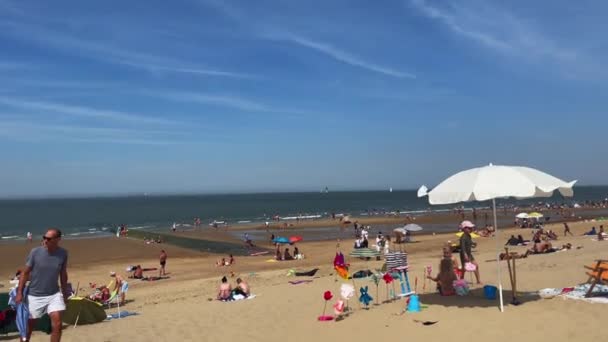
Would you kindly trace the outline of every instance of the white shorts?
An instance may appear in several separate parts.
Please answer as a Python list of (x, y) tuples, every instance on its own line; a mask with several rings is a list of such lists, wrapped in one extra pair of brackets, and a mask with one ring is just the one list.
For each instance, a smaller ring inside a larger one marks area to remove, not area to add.
[(36, 319), (40, 318), (45, 314), (52, 313), (50, 312), (64, 311), (66, 308), (63, 296), (61, 292), (57, 292), (56, 294), (49, 296), (36, 296), (28, 295), (28, 305), (30, 317), (32, 319)]

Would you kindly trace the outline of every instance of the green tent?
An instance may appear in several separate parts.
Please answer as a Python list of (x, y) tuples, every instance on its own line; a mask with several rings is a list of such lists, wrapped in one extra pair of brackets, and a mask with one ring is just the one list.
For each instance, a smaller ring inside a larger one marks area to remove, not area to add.
[(66, 310), (62, 316), (62, 321), (67, 324), (81, 325), (97, 323), (105, 320), (107, 316), (101, 304), (82, 297), (72, 297), (67, 301)]
[[(34, 330), (38, 331), (42, 331), (48, 334), (52, 333), (51, 332), (51, 324), (49, 316), (45, 314), (42, 318), (38, 319), (37, 323)], [(8, 307), (9, 293), (0, 293), (0, 312)], [(18, 331), (15, 323), (13, 323), (0, 329), (0, 334), (6, 334), (16, 332)]]

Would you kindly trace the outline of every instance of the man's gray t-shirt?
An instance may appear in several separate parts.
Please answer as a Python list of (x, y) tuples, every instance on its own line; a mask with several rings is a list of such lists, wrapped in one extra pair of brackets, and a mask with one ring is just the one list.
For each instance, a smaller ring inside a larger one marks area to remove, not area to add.
[(58, 248), (52, 253), (42, 246), (32, 249), (26, 261), (26, 265), (31, 268), (29, 291), (29, 295), (36, 296), (48, 296), (56, 294), (59, 290), (58, 282), (60, 271), (67, 267), (68, 252), (62, 248)]

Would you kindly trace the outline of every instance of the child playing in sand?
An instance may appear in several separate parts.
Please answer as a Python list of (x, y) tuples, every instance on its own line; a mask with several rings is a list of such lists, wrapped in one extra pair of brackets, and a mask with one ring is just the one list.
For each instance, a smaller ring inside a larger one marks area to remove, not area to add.
[(453, 264), (451, 259), (443, 258), (440, 263), (438, 276), (434, 277), (428, 275), (427, 278), (436, 282), (437, 282), (437, 288), (441, 296), (448, 296), (455, 295), (455, 290), (453, 284), (453, 282), (457, 280), (456, 274), (454, 272)]

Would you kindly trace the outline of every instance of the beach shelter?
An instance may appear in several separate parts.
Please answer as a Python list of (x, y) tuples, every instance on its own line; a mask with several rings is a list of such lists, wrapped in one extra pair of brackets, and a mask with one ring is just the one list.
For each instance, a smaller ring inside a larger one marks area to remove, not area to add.
[[(496, 232), (495, 236), (497, 247), (497, 263), (500, 259), (499, 256), (502, 246), (499, 235), (496, 212), (496, 199), (513, 197), (519, 199), (542, 197), (551, 197), (556, 190), (563, 196), (568, 197), (573, 196), (573, 187), (576, 181), (567, 182), (545, 173), (528, 167), (495, 165), (490, 165), (462, 171), (446, 179), (426, 194), (431, 205), (443, 205), (474, 201), (492, 201), (494, 225)], [(500, 304), (500, 310), (504, 311), (500, 263), (498, 263), (498, 281)]]
[(288, 239), (290, 243), (296, 243), (301, 241), (304, 239), (300, 236), (290, 236)]
[(544, 215), (538, 212), (533, 212), (528, 214), (528, 218), (532, 218), (537, 219), (542, 218)]
[(416, 224), (408, 224), (402, 228), (406, 231), (414, 232), (421, 231), (424, 229), (422, 227)]
[(107, 316), (103, 308), (102, 304), (92, 301), (87, 298), (79, 297), (72, 297), (67, 302), (66, 309), (62, 316), (62, 321), (67, 324), (74, 324), (75, 326), (78, 324), (91, 324), (100, 322), (106, 319)]
[[(481, 236), (476, 233), (472, 232), (471, 234), (470, 232), (471, 238), (475, 239), (480, 237)], [(465, 232), (459, 232), (455, 234), (456, 236), (460, 238), (464, 233)]]
[(516, 218), (521, 219), (527, 219), (529, 217), (527, 213), (523, 212), (518, 214), (517, 213)]
[(289, 244), (290, 242), (289, 238), (285, 237), (275, 237), (277, 238), (273, 239), (273, 242), (279, 244)]
[(405, 235), (407, 231), (406, 231), (405, 227), (398, 227), (393, 230), (393, 232)]

